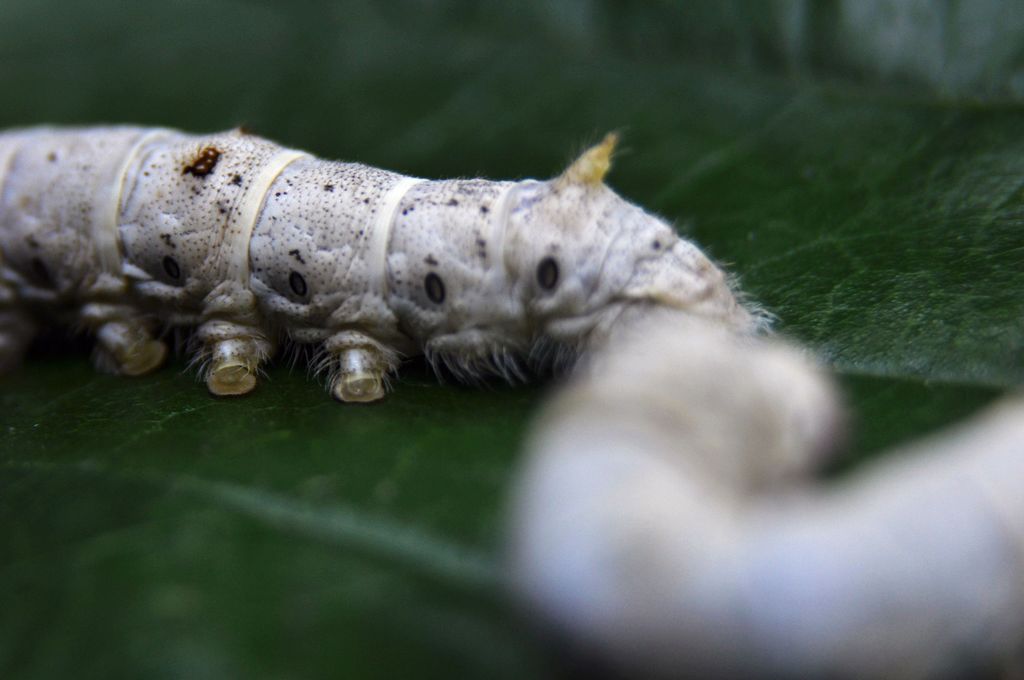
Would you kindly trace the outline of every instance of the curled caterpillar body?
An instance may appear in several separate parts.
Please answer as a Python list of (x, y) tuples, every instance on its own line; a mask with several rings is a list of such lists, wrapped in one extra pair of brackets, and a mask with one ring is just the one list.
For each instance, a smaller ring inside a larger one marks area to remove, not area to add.
[[(529, 456), (512, 505), (509, 554), (515, 589), (534, 613), (585, 656), (596, 656), (621, 670), (656, 677), (960, 677), (1019, 658), (1024, 626), (1024, 399), (1011, 397), (960, 428), (906, 447), (843, 483), (819, 485), (810, 477), (836, 442), (842, 422), (834, 387), (802, 353), (776, 339), (738, 338), (715, 325), (662, 314), (631, 329), (543, 411), (529, 442)], [(657, 367), (643, 359), (659, 355)]]
[(603, 183), (615, 141), (613, 136), (584, 153), (560, 176), (548, 181), (422, 180), (354, 163), (326, 161), (238, 131), (196, 136), (172, 130), (118, 127), (91, 129), (30, 129), (0, 134), (0, 369), (14, 366), (40, 323), (59, 321), (83, 326), (95, 334), (97, 366), (132, 376), (158, 368), (168, 352), (155, 334), (162, 326), (195, 326), (196, 356), (210, 391), (219, 395), (243, 394), (254, 388), (258, 371), (283, 339), (318, 345), (333, 395), (344, 401), (372, 401), (383, 396), (386, 377), (403, 357), (421, 353), (465, 380), (490, 372), (514, 377), (530, 364), (601, 342), (616, 319), (664, 306), (711, 319), (742, 333), (757, 329), (758, 319), (737, 302), (722, 272), (690, 242), (679, 237), (665, 222), (622, 199)]

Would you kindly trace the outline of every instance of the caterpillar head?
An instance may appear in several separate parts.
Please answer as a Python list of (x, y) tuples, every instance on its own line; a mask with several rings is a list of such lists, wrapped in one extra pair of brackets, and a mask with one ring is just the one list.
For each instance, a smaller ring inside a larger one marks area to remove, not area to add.
[(678, 236), (670, 224), (621, 198), (604, 183), (618, 137), (611, 133), (599, 144), (587, 150), (556, 179), (524, 185), (509, 216), (506, 267), (521, 288), (527, 316), (539, 336), (560, 344), (593, 346), (605, 340), (614, 329), (654, 310), (673, 310), (713, 320), (740, 332), (754, 330), (759, 323), (735, 298), (725, 275), (693, 243)]
[(472, 249), (436, 264), (444, 272), (448, 295), (443, 296), (439, 275), (432, 270), (417, 271), (407, 279), (424, 282), (423, 291), (410, 293), (423, 298), (407, 305), (406, 319), (412, 319), (430, 360), (444, 364), (464, 380), (495, 371), (514, 378), (519, 367), (513, 356), (527, 352), (540, 363), (574, 359), (580, 350), (592, 348), (641, 317), (670, 312), (709, 318), (739, 332), (755, 329), (757, 320), (738, 303), (724, 275), (693, 243), (679, 237), (668, 223), (621, 198), (604, 183), (617, 137), (610, 134), (599, 144), (587, 150), (560, 175), (548, 181), (527, 181), (506, 186), (507, 198), (492, 218), (500, 229), (501, 255), (484, 259), (474, 258)]

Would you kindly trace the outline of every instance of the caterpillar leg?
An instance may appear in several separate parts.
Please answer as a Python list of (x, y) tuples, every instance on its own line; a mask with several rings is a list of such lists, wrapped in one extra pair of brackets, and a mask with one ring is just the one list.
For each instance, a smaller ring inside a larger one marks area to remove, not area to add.
[(110, 368), (115, 372), (128, 376), (138, 376), (151, 372), (163, 364), (167, 356), (167, 346), (162, 340), (154, 339), (146, 326), (138, 319), (107, 321), (101, 325), (97, 331), (97, 355), (95, 361), (100, 368)]
[(345, 331), (329, 338), (325, 343), (331, 368), (330, 391), (335, 398), (343, 402), (370, 402), (382, 399), (386, 393), (387, 375), (395, 370), (398, 362), (396, 353), (378, 342), (360, 333), (352, 331)]
[(338, 353), (339, 368), (331, 386), (332, 394), (338, 399), (345, 402), (368, 402), (381, 399), (385, 395), (384, 378), (387, 368), (380, 360), (379, 356), (373, 349), (353, 347), (345, 349)]
[(167, 355), (167, 345), (161, 340), (155, 339), (151, 332), (151, 324), (133, 308), (126, 305), (93, 302), (83, 306), (80, 312), (80, 321), (96, 335), (97, 343), (94, 354), (94, 363), (98, 370), (129, 376), (137, 376), (151, 372), (163, 364)]
[(0, 310), (0, 374), (6, 373), (14, 369), (21, 361), (36, 331), (36, 327), (30, 316), (21, 310), (11, 309)]
[(255, 388), (260, 367), (272, 353), (273, 345), (259, 330), (222, 321), (210, 321), (201, 325), (198, 334), (203, 345), (200, 355), (204, 367), (205, 381), (210, 392), (217, 396), (235, 396), (247, 394)]

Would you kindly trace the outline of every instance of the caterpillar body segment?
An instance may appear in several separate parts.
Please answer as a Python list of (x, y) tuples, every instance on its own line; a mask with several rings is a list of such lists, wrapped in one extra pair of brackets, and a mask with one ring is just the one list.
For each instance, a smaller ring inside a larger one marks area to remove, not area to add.
[(515, 379), (529, 366), (600, 343), (616, 321), (656, 308), (682, 309), (741, 332), (757, 329), (758, 319), (737, 302), (723, 275), (693, 244), (678, 237), (668, 224), (620, 198), (604, 184), (615, 137), (587, 151), (560, 176), (549, 181), (423, 180), (355, 163), (326, 161), (237, 130), (207, 135), (191, 135), (168, 129), (113, 127), (89, 129), (36, 128), (0, 134), (0, 367), (14, 366), (39, 324), (57, 322), (81, 325), (97, 337), (96, 365), (132, 376), (160, 366), (168, 350), (157, 333), (170, 325), (195, 327), (195, 358), (212, 394), (242, 395), (255, 387), (260, 368), (284, 339), (320, 347), (318, 367), (330, 371), (330, 391), (342, 401), (371, 401), (384, 396), (386, 379), (403, 357), (425, 352), (431, 362), (469, 381), (489, 372)]
[(118, 192), (124, 163), (142, 133), (135, 129), (114, 129), (103, 135), (83, 135), (46, 129), (27, 130), (0, 136), (0, 169), (2, 180), (0, 200), (2, 263), (0, 278), (5, 289), (0, 317), (0, 365), (15, 366), (39, 323), (39, 308), (58, 321), (85, 326), (97, 335), (96, 361), (100, 366), (115, 367), (130, 375), (147, 372), (160, 364), (166, 355), (166, 347), (150, 335), (150, 323), (128, 299), (129, 286), (122, 272), (117, 232)]

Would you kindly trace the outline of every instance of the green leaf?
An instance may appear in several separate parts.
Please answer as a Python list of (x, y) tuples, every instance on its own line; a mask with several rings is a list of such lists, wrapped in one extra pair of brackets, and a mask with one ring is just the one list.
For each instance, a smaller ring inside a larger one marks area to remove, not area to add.
[[(816, 349), (838, 372), (854, 417), (846, 465), (968, 415), (1024, 379), (1024, 116), (1018, 103), (1021, 28), (1000, 2), (940, 3), (940, 25), (908, 15), (910, 2), (643, 3), (575, 2), (527, 5), (397, 2), (378, 5), (263, 1), (95, 2), (66, 6), (53, 0), (8, 0), (0, 11), (0, 124), (132, 122), (210, 131), (242, 123), (282, 143), (423, 176), (550, 177), (584, 144), (615, 128), (626, 137), (610, 182), (626, 196), (666, 216), (739, 275), (744, 291), (779, 317), (778, 329)], [(500, 589), (502, 507), (529, 418), (543, 400), (546, 387), (471, 389), (435, 383), (420, 363), (409, 366), (389, 400), (370, 407), (336, 405), (303, 371), (276, 365), (255, 394), (239, 401), (211, 399), (178, 360), (154, 376), (132, 380), (96, 375), (83, 349), (39, 352), (0, 385), (0, 669), (2, 677), (113, 677), (540, 676), (558, 669), (522, 625)], [(901, 20), (906, 44), (885, 39)], [(987, 50), (967, 50), (984, 34)]]

